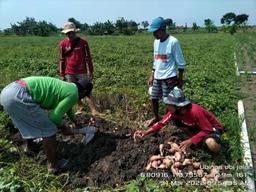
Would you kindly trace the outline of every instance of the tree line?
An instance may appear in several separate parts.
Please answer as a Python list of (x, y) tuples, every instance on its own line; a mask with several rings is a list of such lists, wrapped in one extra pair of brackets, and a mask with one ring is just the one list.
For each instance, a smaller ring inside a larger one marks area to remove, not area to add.
[[(142, 32), (146, 30), (149, 25), (149, 21), (144, 21), (137, 23), (132, 20), (127, 20), (120, 16), (114, 23), (108, 20), (105, 22), (97, 22), (92, 25), (88, 25), (87, 23), (82, 23), (74, 18), (70, 18), (67, 20), (72, 22), (85, 33), (91, 35), (121, 35), (119, 34), (128, 35), (132, 35), (138, 32)], [(4, 30), (0, 32), (7, 35), (12, 34), (24, 36), (26, 35), (49, 36), (58, 33), (62, 30), (51, 23), (44, 21), (37, 21), (33, 18), (27, 17), (26, 19), (16, 24), (11, 24), (11, 27)], [(220, 20), (223, 25), (222, 28), (224, 32), (229, 32), (234, 35), (238, 28), (245, 28), (249, 17), (249, 15), (245, 14), (236, 15), (235, 13), (229, 12), (224, 15)], [(167, 30), (175, 32), (175, 30), (181, 30), (185, 33), (188, 29), (187, 24), (180, 26), (178, 26), (172, 19), (168, 18), (165, 21), (167, 26)], [(208, 18), (204, 20), (204, 29), (209, 33), (219, 32), (217, 28), (212, 20)], [(202, 28), (194, 22), (192, 25), (191, 30), (195, 32)]]

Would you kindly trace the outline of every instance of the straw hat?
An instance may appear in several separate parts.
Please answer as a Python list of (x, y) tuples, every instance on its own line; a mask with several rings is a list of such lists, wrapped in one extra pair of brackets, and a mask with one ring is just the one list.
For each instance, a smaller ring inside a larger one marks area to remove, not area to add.
[(75, 24), (72, 22), (66, 22), (64, 25), (64, 29), (60, 32), (67, 34), (65, 33), (72, 32), (77, 32), (81, 30), (78, 28), (76, 28)]

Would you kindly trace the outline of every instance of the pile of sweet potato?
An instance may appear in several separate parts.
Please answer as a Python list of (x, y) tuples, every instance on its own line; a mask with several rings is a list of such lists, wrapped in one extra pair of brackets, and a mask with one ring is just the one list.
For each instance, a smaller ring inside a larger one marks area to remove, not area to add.
[(170, 170), (172, 173), (174, 177), (191, 177), (189, 178), (196, 177), (201, 178), (202, 182), (214, 181), (218, 182), (220, 173), (219, 166), (212, 166), (210, 170), (205, 170), (202, 165), (204, 165), (200, 162), (194, 161), (193, 160), (188, 158), (188, 153), (180, 150), (180, 148), (178, 144), (174, 142), (167, 142), (167, 144), (160, 144), (159, 148), (160, 154), (158, 155), (154, 155), (149, 158), (148, 163), (145, 169), (148, 171), (154, 169), (163, 169)]

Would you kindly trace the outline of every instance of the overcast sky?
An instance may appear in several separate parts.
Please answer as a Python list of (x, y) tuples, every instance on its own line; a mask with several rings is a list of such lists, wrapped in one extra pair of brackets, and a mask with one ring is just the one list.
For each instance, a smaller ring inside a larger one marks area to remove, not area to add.
[(53, 23), (58, 27), (63, 27), (64, 22), (69, 18), (72, 17), (83, 23), (93, 24), (98, 21), (100, 22), (104, 22), (108, 20), (115, 22), (119, 17), (123, 17), (128, 20), (133, 20), (137, 22), (145, 21), (146, 20), (150, 22), (155, 18), (159, 16), (166, 18), (171, 18), (178, 25), (186, 25), (191, 26), (194, 21), (201, 27), (204, 23), (204, 19), (209, 18), (214, 21), (215, 25), (220, 25), (220, 19), (226, 12), (233, 12), (238, 15), (244, 13), (249, 15), (249, 24), (256, 25), (256, 0), (0, 0), (0, 29), (4, 29), (10, 27), (10, 23), (14, 24), (25, 19), (27, 17), (34, 17), (37, 21), (42, 20)]

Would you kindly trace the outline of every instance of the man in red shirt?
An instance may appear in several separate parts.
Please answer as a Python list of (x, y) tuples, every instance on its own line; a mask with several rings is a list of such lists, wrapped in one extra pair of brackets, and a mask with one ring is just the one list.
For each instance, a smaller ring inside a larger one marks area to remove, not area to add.
[(196, 145), (201, 142), (204, 141), (209, 150), (215, 153), (220, 153), (220, 136), (223, 132), (223, 127), (214, 116), (214, 115), (202, 107), (194, 103), (192, 103), (185, 97), (183, 93), (179, 88), (175, 87), (169, 94), (168, 97), (164, 97), (163, 101), (167, 104), (168, 113), (162, 118), (163, 119), (152, 126), (147, 130), (137, 130), (134, 134), (134, 138), (141, 138), (147, 135), (158, 131), (163, 128), (172, 120), (174, 121), (177, 126), (188, 134), (190, 138), (180, 143), (180, 147), (182, 151), (187, 151), (192, 144)]
[[(63, 29), (62, 33), (65, 33), (67, 36), (67, 38), (61, 41), (59, 45), (59, 71), (61, 79), (70, 82), (74, 83), (81, 79), (88, 78), (92, 81), (93, 79), (93, 71), (94, 69), (90, 52), (89, 46), (87, 41), (77, 36), (76, 33), (81, 30), (77, 28), (73, 22), (66, 22)], [(92, 115), (96, 115), (97, 111), (93, 100), (92, 95), (85, 98), (89, 104), (90, 110), (91, 108)], [(81, 114), (83, 109), (83, 104), (81, 100), (79, 100), (78, 105), (78, 110), (76, 114)]]

